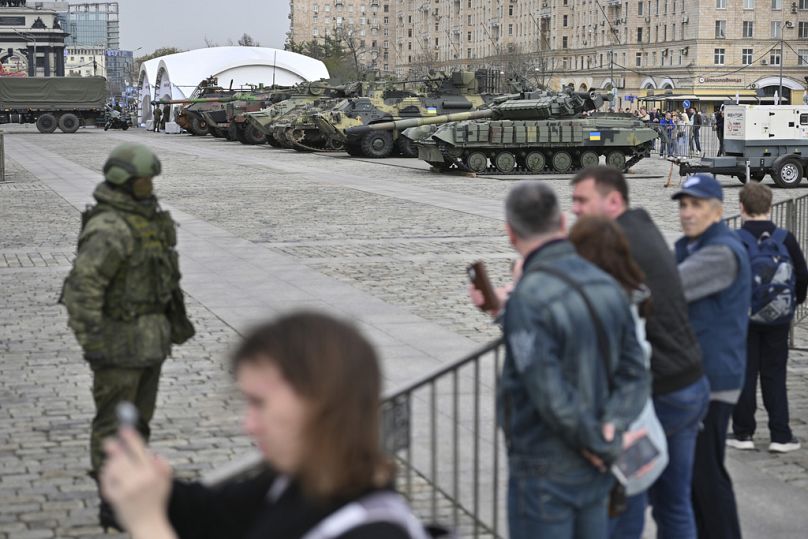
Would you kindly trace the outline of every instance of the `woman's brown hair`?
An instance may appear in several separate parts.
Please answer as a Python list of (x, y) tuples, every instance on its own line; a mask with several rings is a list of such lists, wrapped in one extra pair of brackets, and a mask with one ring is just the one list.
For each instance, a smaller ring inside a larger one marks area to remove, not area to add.
[(376, 352), (370, 343), (351, 325), (324, 314), (301, 312), (284, 317), (256, 328), (244, 341), (233, 356), (233, 370), (245, 362), (269, 362), (277, 366), (285, 379), (309, 405), (309, 419), (304, 431), (304, 453), (301, 457), (301, 467), (296, 477), (306, 495), (318, 501), (349, 499), (370, 489), (389, 486), (393, 480), (393, 466), (380, 447), (380, 407), (381, 375)]
[(630, 294), (641, 287), (645, 281), (645, 276), (631, 255), (628, 243), (622, 231), (614, 221), (608, 218), (599, 216), (584, 216), (578, 219), (570, 231), (569, 238), (574, 245), (579, 255), (591, 262), (610, 275)]

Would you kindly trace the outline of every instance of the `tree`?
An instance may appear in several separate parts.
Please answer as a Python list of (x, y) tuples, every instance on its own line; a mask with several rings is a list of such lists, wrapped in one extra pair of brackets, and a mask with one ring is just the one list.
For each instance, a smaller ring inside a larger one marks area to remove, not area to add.
[(260, 43), (247, 33), (244, 33), (241, 38), (238, 39), (238, 45), (242, 46), (253, 47), (260, 47)]
[(352, 44), (353, 50), (349, 49), (343, 39), (336, 37), (326, 36), (318, 40), (314, 40), (298, 43), (288, 39), (284, 46), (285, 50), (305, 55), (323, 61), (333, 79), (348, 81), (357, 80), (359, 76), (359, 59), (363, 45), (359, 42)]

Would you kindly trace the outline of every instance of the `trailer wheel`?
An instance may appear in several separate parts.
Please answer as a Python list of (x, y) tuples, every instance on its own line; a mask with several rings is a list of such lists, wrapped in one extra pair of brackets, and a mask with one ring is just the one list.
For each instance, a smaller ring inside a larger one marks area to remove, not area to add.
[(47, 134), (52, 133), (56, 130), (58, 123), (56, 118), (51, 114), (44, 114), (39, 116), (36, 122), (36, 126), (40, 133), (45, 133)]
[(373, 158), (385, 158), (390, 156), (394, 147), (392, 135), (389, 131), (372, 131), (364, 136), (361, 141), (362, 156)]
[(797, 158), (789, 157), (775, 162), (774, 170), (772, 176), (775, 182), (779, 187), (788, 188), (797, 187), (802, 180), (803, 174), (803, 168), (801, 163)]
[(80, 121), (78, 117), (74, 114), (70, 113), (66, 113), (61, 116), (58, 120), (58, 125), (61, 130), (65, 133), (75, 133), (79, 129), (80, 125)]

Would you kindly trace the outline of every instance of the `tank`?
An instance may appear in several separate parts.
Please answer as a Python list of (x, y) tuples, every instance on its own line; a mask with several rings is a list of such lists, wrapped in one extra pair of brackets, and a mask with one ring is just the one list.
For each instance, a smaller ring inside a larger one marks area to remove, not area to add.
[[(594, 112), (607, 100), (597, 92), (583, 93), (564, 92), (558, 93), (528, 92), (518, 98), (494, 104), (487, 109), (427, 118), (413, 119), (355, 128), (357, 134), (393, 128), (405, 131), (417, 148), (419, 157), (441, 171), (457, 170), (491, 174), (530, 174), (569, 173), (584, 167), (597, 165), (604, 157), (606, 164), (625, 171), (650, 154), (657, 131), (629, 115)], [(424, 129), (431, 124), (437, 125), (434, 130)]]
[(361, 95), (363, 88), (361, 83), (354, 83), (332, 86), (326, 80), (309, 83), (303, 83), (294, 88), (294, 92), (289, 98), (258, 111), (246, 113), (246, 120), (257, 129), (264, 133), (267, 141), (271, 146), (288, 148), (292, 147), (285, 134), (298, 110), (308, 106), (317, 107), (321, 106), (330, 108), (347, 96), (356, 95)]
[[(427, 81), (427, 92), (421, 95), (401, 90), (389, 90), (364, 97), (347, 100), (333, 109), (316, 114), (314, 118), (323, 138), (342, 140), (346, 151), (351, 155), (375, 158), (383, 158), (397, 153), (409, 157), (417, 157), (417, 152), (408, 139), (399, 136), (400, 131), (391, 120), (434, 117), (449, 112), (470, 111), (484, 106), (491, 97), (479, 93), (477, 80), (473, 72), (458, 71), (450, 74), (441, 73), (434, 75)], [(353, 131), (352, 128), (383, 123), (387, 128), (368, 131)]]
[(217, 137), (252, 145), (266, 143), (264, 133), (250, 126), (234, 122), (234, 118), (241, 117), (246, 113), (257, 111), (271, 104), (289, 97), (291, 93), (287, 90), (276, 90), (260, 89), (252, 92), (239, 94), (233, 98), (222, 101), (220, 107), (203, 111), (202, 116), (206, 121), (212, 134)]
[(346, 99), (334, 98), (322, 99), (298, 108), (273, 123), (273, 138), (281, 142), (281, 146), (303, 152), (316, 151), (344, 151), (344, 141), (339, 137), (334, 137), (320, 130), (315, 120), (316, 115), (325, 110), (329, 110)]

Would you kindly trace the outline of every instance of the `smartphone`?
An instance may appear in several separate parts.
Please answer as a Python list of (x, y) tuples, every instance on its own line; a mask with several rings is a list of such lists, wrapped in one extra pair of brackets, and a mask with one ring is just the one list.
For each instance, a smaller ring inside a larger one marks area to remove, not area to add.
[(653, 462), (660, 454), (659, 450), (646, 434), (624, 450), (612, 467), (612, 471), (616, 478), (623, 484), (627, 484), (628, 479), (638, 475), (638, 472)]
[(484, 311), (498, 311), (500, 307), (500, 302), (489, 279), (484, 263), (481, 261), (476, 261), (467, 267), (467, 273), (470, 281), (476, 289), (483, 293), (484, 303), (479, 308)]

